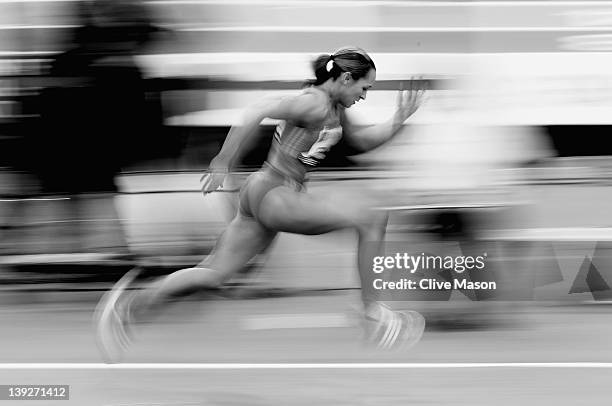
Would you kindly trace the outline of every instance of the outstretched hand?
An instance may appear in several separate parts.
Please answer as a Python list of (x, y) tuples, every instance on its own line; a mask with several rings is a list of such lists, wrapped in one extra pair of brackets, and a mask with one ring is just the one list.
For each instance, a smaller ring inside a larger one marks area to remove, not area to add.
[(405, 90), (403, 88), (403, 83), (402, 83), (397, 99), (397, 106), (395, 116), (398, 122), (402, 123), (415, 112), (416, 112), (422, 103), (427, 89), (428, 82), (419, 77), (420, 78), (411, 78), (409, 88)]

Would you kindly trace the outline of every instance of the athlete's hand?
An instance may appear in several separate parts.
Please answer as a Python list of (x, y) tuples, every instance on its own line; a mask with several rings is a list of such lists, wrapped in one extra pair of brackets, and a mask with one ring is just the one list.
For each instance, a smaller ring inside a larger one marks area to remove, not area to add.
[(403, 89), (403, 83), (402, 83), (397, 99), (397, 106), (395, 116), (395, 121), (399, 124), (403, 123), (408, 118), (418, 110), (424, 99), (427, 88), (427, 81), (423, 80), (422, 77), (416, 78), (411, 78), (409, 88), (406, 90)]
[(207, 170), (202, 176), (200, 180), (202, 184), (202, 188), (201, 189), (203, 194), (207, 194), (218, 190), (223, 184), (228, 174), (228, 169), (224, 167), (215, 166), (211, 161), (211, 166)]
[(326, 153), (329, 151), (329, 147), (320, 145), (321, 146), (315, 146), (309, 151), (308, 156), (316, 158), (318, 160), (322, 160), (326, 157)]

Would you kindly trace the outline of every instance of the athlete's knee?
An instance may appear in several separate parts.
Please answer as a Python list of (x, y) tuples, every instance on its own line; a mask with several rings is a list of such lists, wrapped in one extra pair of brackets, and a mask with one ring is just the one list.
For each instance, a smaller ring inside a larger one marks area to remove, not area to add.
[(198, 267), (189, 268), (183, 269), (170, 276), (170, 278), (180, 279), (185, 278), (189, 285), (194, 289), (215, 289), (220, 287), (225, 282), (226, 276), (224, 273), (210, 268)]
[(221, 287), (225, 283), (228, 278), (228, 273), (220, 271), (215, 269), (207, 268), (200, 268), (198, 274), (198, 283), (203, 289), (211, 288), (215, 289)]

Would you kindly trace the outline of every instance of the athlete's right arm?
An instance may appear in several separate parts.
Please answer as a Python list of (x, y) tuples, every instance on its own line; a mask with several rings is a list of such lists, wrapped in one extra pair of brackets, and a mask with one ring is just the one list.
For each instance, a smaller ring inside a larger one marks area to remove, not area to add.
[(241, 124), (232, 126), (220, 151), (211, 162), (209, 169), (205, 175), (206, 179), (202, 189), (206, 193), (216, 190), (223, 182), (224, 177), (237, 163), (244, 152), (249, 150), (255, 141), (258, 127), (265, 118), (297, 122), (306, 126), (322, 120), (326, 115), (325, 104), (321, 102), (318, 95), (312, 94), (301, 94), (296, 96), (284, 97), (266, 98), (250, 107), (244, 113)]

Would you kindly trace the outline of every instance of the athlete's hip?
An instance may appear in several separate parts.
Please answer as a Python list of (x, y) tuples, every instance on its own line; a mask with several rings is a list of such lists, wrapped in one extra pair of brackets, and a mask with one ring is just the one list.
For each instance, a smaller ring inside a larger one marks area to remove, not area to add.
[(256, 217), (261, 203), (268, 192), (278, 187), (287, 187), (297, 192), (301, 192), (305, 190), (304, 183), (299, 181), (288, 175), (283, 173), (266, 162), (260, 170), (250, 175), (245, 182), (240, 191), (239, 198), (240, 210), (242, 214), (247, 216)]

